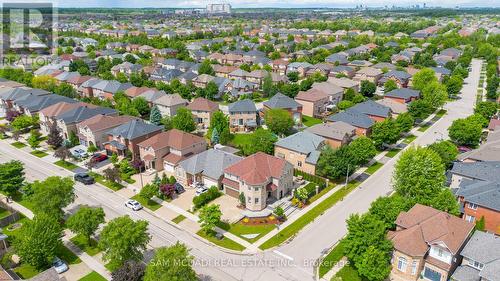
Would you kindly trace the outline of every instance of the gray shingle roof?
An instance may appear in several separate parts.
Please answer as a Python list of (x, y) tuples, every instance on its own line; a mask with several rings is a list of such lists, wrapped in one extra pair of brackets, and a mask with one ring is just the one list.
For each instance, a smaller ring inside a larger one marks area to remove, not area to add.
[(398, 89), (395, 89), (385, 94), (385, 96), (392, 97), (407, 99), (413, 98), (417, 98), (420, 96), (420, 92), (419, 91), (407, 88), (402, 88)]
[(351, 125), (341, 121), (333, 123), (324, 123), (315, 125), (306, 129), (308, 131), (314, 134), (324, 137), (337, 140), (344, 140), (345, 136), (351, 134), (356, 128)]
[(500, 211), (500, 183), (496, 182), (482, 181), (475, 181), (474, 183), (467, 185), (461, 185), (456, 194), (458, 196), (464, 196), (465, 201), (477, 204), (484, 207), (498, 211)]
[(264, 105), (268, 107), (273, 109), (277, 108), (286, 109), (290, 109), (288, 108), (294, 109), (302, 106), (301, 105), (293, 99), (280, 93), (276, 93), (272, 98), (267, 101), (264, 102)]
[(161, 131), (162, 127), (155, 125), (146, 123), (140, 120), (134, 119), (111, 130), (106, 133), (114, 136), (120, 136), (124, 138), (129, 140), (152, 133), (157, 131)]
[(384, 118), (389, 117), (391, 111), (390, 108), (375, 102), (375, 101), (371, 100), (367, 100), (367, 101), (357, 104), (354, 106), (348, 109), (348, 110), (352, 110), (360, 112), (369, 115), (379, 116)]
[[(324, 143), (325, 139), (322, 137), (314, 134), (307, 131), (302, 131), (277, 141), (275, 145), (290, 150), (309, 155), (312, 152), (320, 150)], [(317, 162), (313, 162), (314, 164)]]
[(183, 170), (190, 174), (194, 175), (199, 173), (212, 179), (217, 180), (224, 174), (224, 169), (231, 165), (236, 163), (244, 158), (220, 150), (214, 149), (210, 149), (195, 155), (179, 163)]
[(33, 113), (60, 102), (74, 103), (78, 101), (67, 97), (54, 94), (50, 95), (36, 96), (31, 96), (31, 97), (16, 101), (16, 104), (21, 107), (28, 110)]
[(246, 99), (242, 100), (239, 100), (235, 102), (228, 105), (228, 110), (230, 113), (235, 112), (256, 112), (257, 110), (255, 104), (252, 100)]
[(341, 121), (356, 127), (368, 129), (376, 122), (373, 120), (365, 114), (354, 110), (349, 110), (348, 108), (348, 110), (332, 115), (328, 117), (328, 121), (336, 122)]
[(464, 265), (456, 268), (455, 272), (453, 274), (451, 279), (457, 281), (480, 281), (479, 272), (479, 270), (478, 270), (466, 265)]
[(500, 171), (500, 161), (491, 161), (489, 162), (476, 162), (470, 163), (458, 162), (454, 163), (452, 170), (451, 168), (451, 173), (461, 175), (469, 178), (482, 180), (485, 181), (500, 182), (500, 173), (497, 172)]
[(100, 114), (105, 115), (111, 115), (116, 113), (116, 111), (112, 109), (104, 107), (90, 108), (86, 106), (82, 106), (65, 112), (56, 117), (59, 120), (63, 120), (66, 124), (77, 123), (83, 121)]

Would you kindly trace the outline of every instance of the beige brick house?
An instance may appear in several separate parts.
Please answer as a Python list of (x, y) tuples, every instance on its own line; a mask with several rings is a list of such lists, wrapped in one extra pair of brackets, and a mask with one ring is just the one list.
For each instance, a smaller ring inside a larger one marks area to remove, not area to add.
[(302, 131), (279, 140), (275, 145), (275, 156), (284, 159), (295, 167), (294, 168), (310, 174), (315, 174), (316, 165), (321, 151), (326, 144), (326, 140), (322, 137), (306, 131)]
[(246, 99), (244, 100), (240, 100), (231, 104), (229, 104), (228, 108), (230, 127), (231, 132), (244, 132), (255, 129), (258, 125), (258, 119), (257, 110), (255, 104), (252, 100)]
[(195, 121), (198, 127), (202, 129), (205, 129), (209, 127), (212, 116), (219, 108), (218, 104), (207, 99), (200, 97), (194, 99), (187, 107), (192, 113)]

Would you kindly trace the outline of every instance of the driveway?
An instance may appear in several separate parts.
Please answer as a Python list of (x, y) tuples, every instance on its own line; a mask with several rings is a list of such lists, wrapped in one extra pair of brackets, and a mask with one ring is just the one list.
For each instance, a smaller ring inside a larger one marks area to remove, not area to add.
[(222, 220), (232, 223), (236, 222), (243, 218), (243, 215), (241, 214), (242, 210), (237, 207), (239, 204), (239, 200), (236, 198), (232, 197), (228, 195), (223, 195), (211, 202), (210, 204), (216, 204), (220, 205), (220, 207), (222, 214)]
[(185, 187), (185, 192), (179, 195), (178, 196), (177, 198), (173, 199), (170, 203), (179, 207), (183, 209), (184, 210), (189, 211), (194, 203), (192, 201), (195, 195), (195, 189), (191, 187)]

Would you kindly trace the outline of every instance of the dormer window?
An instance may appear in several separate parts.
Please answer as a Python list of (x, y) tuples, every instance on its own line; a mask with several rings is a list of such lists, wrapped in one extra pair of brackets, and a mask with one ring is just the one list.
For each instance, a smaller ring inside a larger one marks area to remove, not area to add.
[(473, 260), (469, 260), (468, 263), (468, 265), (472, 267), (477, 269), (482, 270), (484, 266), (483, 264)]
[(477, 210), (478, 206), (477, 204), (471, 203), (469, 201), (468, 206), (468, 208), (473, 210)]

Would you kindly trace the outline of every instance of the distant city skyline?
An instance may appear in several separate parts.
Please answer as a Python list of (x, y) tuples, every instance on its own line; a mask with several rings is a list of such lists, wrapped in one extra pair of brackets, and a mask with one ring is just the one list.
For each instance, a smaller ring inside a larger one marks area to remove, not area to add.
[(424, 1), (402, 0), (395, 1), (391, 0), (377, 0), (367, 1), (345, 0), (296, 0), (289, 2), (284, 5), (283, 0), (244, 0), (222, 1), (196, 0), (189, 1), (183, 0), (87, 0), (79, 1), (71, 0), (57, 0), (53, 2), (59, 7), (68, 8), (89, 8), (93, 7), (108, 8), (152, 8), (203, 8), (210, 3), (229, 3), (234, 8), (320, 8), (322, 7), (329, 8), (340, 8), (355, 7), (361, 5), (371, 7), (382, 7), (386, 6), (391, 7), (394, 5), (400, 7), (406, 7), (416, 5), (423, 6), (424, 2), (428, 7), (453, 7), (457, 6), (464, 7), (500, 7), (500, 1), (482, 0), (477, 1), (469, 0), (456, 0)]

